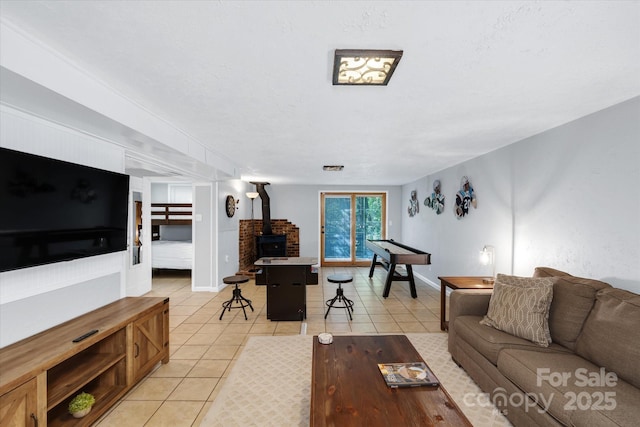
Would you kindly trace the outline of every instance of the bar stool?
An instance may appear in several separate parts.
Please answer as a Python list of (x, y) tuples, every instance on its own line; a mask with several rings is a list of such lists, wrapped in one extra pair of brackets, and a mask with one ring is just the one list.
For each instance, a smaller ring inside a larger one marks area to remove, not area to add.
[(324, 317), (326, 319), (328, 315), (331, 308), (345, 308), (351, 320), (352, 320), (353, 305), (354, 305), (353, 301), (345, 297), (343, 293), (343, 288), (340, 286), (344, 283), (352, 282), (353, 279), (351, 275), (343, 274), (336, 274), (334, 275), (328, 275), (327, 280), (331, 283), (337, 283), (338, 285), (337, 291), (335, 297), (331, 299), (326, 301), (328, 308)]
[[(226, 284), (231, 284), (235, 285), (235, 289), (233, 289), (233, 295), (231, 299), (227, 301), (222, 304), (223, 310), (219, 318), (221, 320), (226, 310), (231, 311), (232, 308), (242, 308), (244, 313), (245, 321), (247, 318), (245, 307), (249, 306), (253, 312), (254, 310), (251, 304), (251, 301), (245, 298), (241, 295), (241, 291), (238, 287), (238, 284), (245, 283), (251, 279), (247, 276), (241, 275), (236, 275), (223, 278), (223, 282)], [(232, 306), (235, 301), (237, 304), (236, 306)]]

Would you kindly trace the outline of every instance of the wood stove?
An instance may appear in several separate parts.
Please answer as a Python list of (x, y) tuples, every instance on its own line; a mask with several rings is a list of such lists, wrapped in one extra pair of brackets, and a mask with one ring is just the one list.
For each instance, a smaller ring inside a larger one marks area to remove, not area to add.
[(287, 257), (287, 250), (286, 235), (282, 234), (271, 234), (269, 235), (262, 235), (256, 236), (256, 247), (257, 259), (264, 257)]

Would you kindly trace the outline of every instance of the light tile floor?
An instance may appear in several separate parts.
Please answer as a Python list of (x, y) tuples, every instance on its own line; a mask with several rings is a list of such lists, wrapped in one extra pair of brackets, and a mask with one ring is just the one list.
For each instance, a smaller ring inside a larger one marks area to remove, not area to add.
[[(152, 291), (144, 296), (170, 297), (170, 334), (171, 360), (167, 365), (161, 365), (144, 379), (102, 418), (95, 425), (100, 427), (181, 426), (198, 426), (211, 405), (250, 336), (259, 335), (292, 335), (301, 333), (301, 322), (272, 322), (266, 318), (266, 287), (256, 285), (253, 280), (241, 286), (243, 296), (251, 300), (255, 311), (248, 311), (248, 321), (239, 308), (226, 313), (220, 321), (221, 303), (231, 298), (232, 290), (231, 285), (218, 293), (191, 293), (189, 273), (177, 271), (166, 271), (154, 274)], [(368, 277), (369, 267), (332, 268), (323, 266), (319, 273), (319, 286), (307, 286), (307, 308), (306, 333), (312, 336), (326, 331), (334, 334), (363, 333), (440, 332), (440, 291), (416, 279), (418, 299), (411, 299), (408, 282), (393, 282), (389, 298), (382, 298), (386, 271), (378, 267), (372, 279)], [(324, 314), (326, 310), (325, 301), (336, 295), (337, 285), (326, 281), (327, 276), (335, 273), (352, 274), (354, 281), (343, 286), (345, 296), (354, 301), (354, 320), (350, 321), (344, 309), (332, 308), (326, 320)]]

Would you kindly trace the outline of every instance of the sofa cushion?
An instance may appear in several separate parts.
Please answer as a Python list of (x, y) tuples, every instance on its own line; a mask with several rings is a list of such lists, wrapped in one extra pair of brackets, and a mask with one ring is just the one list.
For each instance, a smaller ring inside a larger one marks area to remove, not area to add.
[(576, 353), (600, 366), (617, 373), (619, 377), (640, 388), (640, 295), (620, 289), (610, 288), (599, 291), (596, 296), (596, 302), (584, 325), (583, 329), (576, 342)]
[(489, 360), (492, 364), (496, 365), (498, 361), (498, 356), (501, 351), (505, 349), (536, 349), (541, 351), (558, 352), (569, 352), (569, 350), (559, 345), (553, 343), (548, 347), (544, 348), (537, 345), (526, 339), (520, 338), (494, 328), (480, 324), (481, 316), (460, 316), (456, 318), (454, 326), (457, 340), (463, 340), (473, 347), (483, 356)]
[(558, 270), (548, 267), (535, 267), (533, 277), (539, 278), (540, 277), (555, 277), (568, 276), (572, 276), (571, 274)]
[[(615, 426), (624, 427), (637, 427), (640, 419), (640, 407), (638, 403), (640, 400), (640, 390), (623, 380), (619, 380), (614, 390), (607, 395), (606, 392), (598, 393), (591, 391), (590, 395), (592, 398), (590, 410), (575, 411), (571, 419), (574, 426), (605, 427)], [(584, 392), (577, 397), (583, 400), (576, 405), (584, 406), (588, 399)], [(611, 410), (609, 409), (612, 404), (615, 404), (615, 409)], [(603, 401), (600, 396), (606, 396)]]
[(609, 372), (603, 371), (596, 365), (573, 353), (545, 352), (534, 349), (530, 350), (506, 349), (500, 353), (498, 360), (498, 370), (530, 397), (539, 406), (524, 408), (528, 410), (546, 411), (565, 425), (586, 426), (632, 426), (640, 417), (640, 408), (637, 404), (640, 400), (640, 390)]
[(549, 310), (553, 295), (553, 288), (554, 278), (534, 278), (511, 276), (498, 274), (490, 301), (487, 314), (480, 323), (528, 340), (545, 347), (549, 345), (551, 341), (548, 322)]
[(584, 323), (595, 302), (596, 293), (602, 289), (612, 287), (608, 284), (597, 280), (577, 277), (561, 271), (546, 267), (537, 267), (534, 272), (534, 277), (556, 277), (553, 292), (553, 297), (549, 314), (549, 327), (552, 340), (574, 351), (576, 340), (582, 329)]

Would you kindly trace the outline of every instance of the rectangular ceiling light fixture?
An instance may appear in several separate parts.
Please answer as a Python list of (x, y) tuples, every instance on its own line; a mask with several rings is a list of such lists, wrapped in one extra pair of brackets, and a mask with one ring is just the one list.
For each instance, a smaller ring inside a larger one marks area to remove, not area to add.
[(370, 50), (336, 49), (334, 58), (333, 81), (333, 85), (387, 85), (403, 54), (403, 51), (383, 50)]

